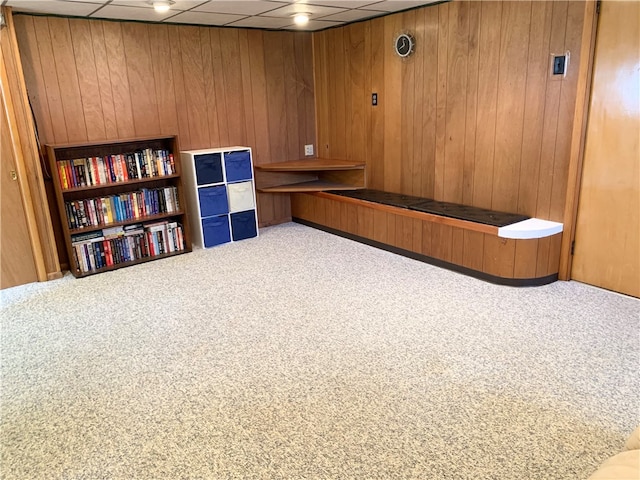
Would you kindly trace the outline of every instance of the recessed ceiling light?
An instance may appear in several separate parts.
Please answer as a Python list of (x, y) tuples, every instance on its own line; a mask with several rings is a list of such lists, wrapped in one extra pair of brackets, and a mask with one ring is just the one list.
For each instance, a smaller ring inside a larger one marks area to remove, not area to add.
[(295, 23), (298, 25), (304, 25), (308, 23), (309, 19), (309, 15), (306, 13), (296, 13), (293, 18)]
[(171, 6), (175, 3), (173, 0), (154, 0), (147, 2), (149, 3), (153, 6), (155, 11), (159, 13), (165, 13), (169, 11)]

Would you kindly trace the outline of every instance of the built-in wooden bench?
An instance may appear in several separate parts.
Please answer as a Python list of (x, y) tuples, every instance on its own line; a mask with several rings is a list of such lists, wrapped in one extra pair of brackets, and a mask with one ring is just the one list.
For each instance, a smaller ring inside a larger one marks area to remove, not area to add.
[(518, 215), (374, 190), (361, 189), (348, 191), (332, 191), (291, 194), (292, 216), (295, 221), (380, 248), (496, 283), (517, 286), (546, 284), (557, 280), (562, 230), (562, 224)]

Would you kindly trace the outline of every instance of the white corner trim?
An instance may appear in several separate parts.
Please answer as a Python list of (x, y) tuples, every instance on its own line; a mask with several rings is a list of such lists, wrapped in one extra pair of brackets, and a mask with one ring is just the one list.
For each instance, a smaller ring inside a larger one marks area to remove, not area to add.
[(556, 222), (534, 218), (531, 218), (526, 220), (502, 227), (499, 227), (498, 232), (499, 237), (515, 239), (531, 239), (542, 238), (557, 234), (563, 231), (563, 224)]

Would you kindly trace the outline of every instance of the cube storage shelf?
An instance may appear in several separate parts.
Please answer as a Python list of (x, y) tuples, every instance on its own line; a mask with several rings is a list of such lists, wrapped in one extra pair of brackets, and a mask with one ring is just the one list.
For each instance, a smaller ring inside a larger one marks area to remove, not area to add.
[(203, 249), (226, 243), (252, 238), (258, 236), (258, 225), (251, 148), (238, 146), (232, 147), (182, 151), (181, 156), (193, 230), (193, 243)]
[(178, 142), (176, 136), (166, 136), (91, 143), (55, 145), (45, 145), (53, 179), (63, 236), (71, 273), (77, 278), (184, 253), (191, 251), (190, 227), (182, 181)]

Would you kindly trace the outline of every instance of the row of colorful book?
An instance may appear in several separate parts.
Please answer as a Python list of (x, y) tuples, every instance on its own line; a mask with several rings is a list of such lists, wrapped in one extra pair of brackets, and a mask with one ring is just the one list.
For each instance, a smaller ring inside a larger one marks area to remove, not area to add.
[(147, 149), (135, 152), (97, 157), (80, 158), (71, 160), (62, 160), (57, 162), (58, 172), (60, 183), (63, 189), (67, 189), (101, 185), (175, 174), (176, 170), (173, 154), (166, 150), (158, 150)]
[(178, 199), (178, 192), (175, 186), (153, 189), (143, 189), (118, 195), (85, 199), (65, 202), (68, 225), (70, 229), (75, 229), (105, 225), (167, 213), (172, 213), (180, 210), (180, 205)]
[(160, 222), (113, 227), (72, 236), (72, 244), (79, 269), (82, 274), (107, 267), (140, 259), (185, 250), (184, 237), (182, 226), (176, 222), (161, 221)]

